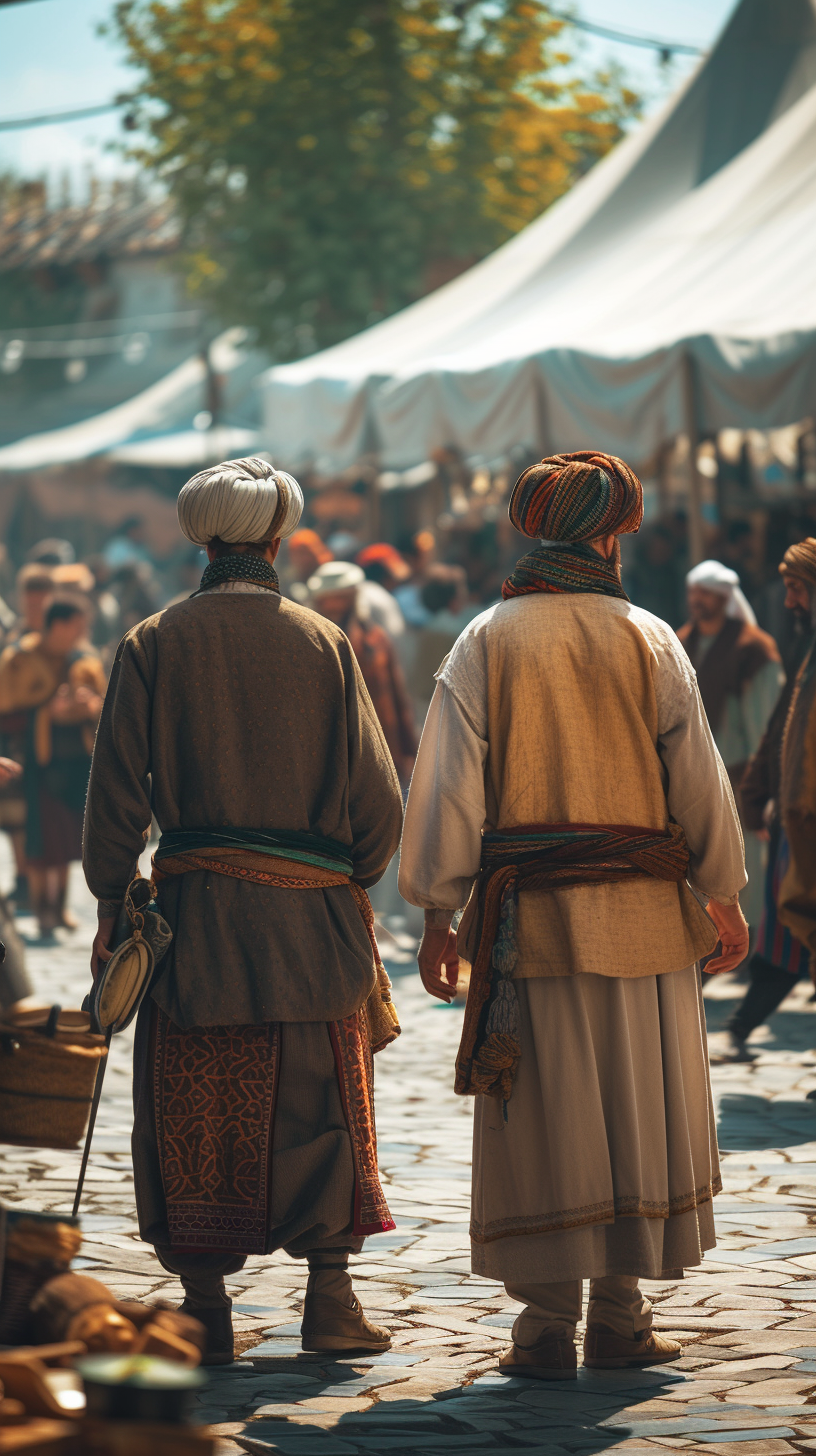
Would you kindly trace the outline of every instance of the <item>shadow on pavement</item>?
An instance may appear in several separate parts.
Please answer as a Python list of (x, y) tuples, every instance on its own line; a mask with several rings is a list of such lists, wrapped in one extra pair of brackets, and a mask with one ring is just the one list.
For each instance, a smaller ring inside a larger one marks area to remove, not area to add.
[[(633, 1437), (650, 1435), (631, 1408), (656, 1399), (670, 1399), (672, 1387), (685, 1377), (672, 1371), (592, 1372), (580, 1368), (577, 1381), (545, 1382), (489, 1375), (464, 1388), (438, 1392), (432, 1399), (383, 1399), (364, 1412), (347, 1412), (329, 1429), (313, 1423), (268, 1417), (262, 1412), (231, 1439), (250, 1453), (282, 1452), (297, 1456), (357, 1456), (357, 1452), (420, 1451), (428, 1456), (449, 1456), (453, 1452), (541, 1449), (544, 1431), (548, 1456), (579, 1447), (582, 1452), (604, 1452)], [(322, 1377), (309, 1383), (308, 1398), (347, 1396), (389, 1381), (383, 1366), (361, 1381), (358, 1371), (323, 1367)], [(279, 1365), (275, 1378), (281, 1401), (286, 1375)], [(661, 1434), (673, 1434), (673, 1422), (662, 1415)], [(289, 1397), (304, 1399), (306, 1392), (300, 1387)], [(693, 1422), (695, 1428), (714, 1424), (704, 1420)], [(688, 1418), (680, 1415), (677, 1425), (688, 1426)], [(291, 1361), (292, 1366), (302, 1370), (301, 1362)]]
[(741, 1094), (725, 1094), (720, 1097), (717, 1133), (720, 1148), (726, 1151), (755, 1150), (788, 1147), (811, 1142), (816, 1134), (816, 1107), (812, 1101), (789, 1101), (773, 1100), (759, 1095)]
[[(786, 1051), (798, 1052), (816, 1047), (816, 1018), (809, 1002), (803, 1007), (801, 1002), (802, 986), (801, 980), (791, 989), (791, 995), (767, 1020), (763, 1040), (748, 1042), (751, 1050), (758, 1053)], [(709, 1034), (714, 1035), (724, 1030), (729, 1019), (743, 999), (745, 986), (729, 983), (728, 990), (731, 994), (705, 997), (706, 1026)], [(798, 986), (797, 1001), (791, 1000)]]

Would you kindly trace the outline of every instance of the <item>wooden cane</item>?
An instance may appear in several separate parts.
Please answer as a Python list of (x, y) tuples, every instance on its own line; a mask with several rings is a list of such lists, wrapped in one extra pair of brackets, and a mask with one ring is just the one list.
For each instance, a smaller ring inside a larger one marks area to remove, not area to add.
[(101, 1060), (97, 1071), (84, 1149), (74, 1201), (72, 1214), (75, 1218), (79, 1209), (87, 1168), (96, 1119), (99, 1106), (113, 1032), (112, 1026), (107, 1029), (105, 1034), (106, 1054)]

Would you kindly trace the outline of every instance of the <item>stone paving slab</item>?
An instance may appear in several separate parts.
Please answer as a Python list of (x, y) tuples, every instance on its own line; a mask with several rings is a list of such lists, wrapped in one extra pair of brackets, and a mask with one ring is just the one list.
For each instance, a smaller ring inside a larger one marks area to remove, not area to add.
[[(383, 1178), (398, 1230), (371, 1239), (355, 1266), (356, 1286), (367, 1310), (394, 1331), (393, 1349), (379, 1356), (340, 1359), (303, 1354), (297, 1340), (305, 1269), (284, 1255), (253, 1259), (231, 1283), (241, 1357), (232, 1368), (213, 1370), (197, 1410), (220, 1437), (220, 1456), (244, 1451), (299, 1456), (375, 1456), (379, 1453), (492, 1453), (545, 1451), (553, 1456), (611, 1451), (641, 1456), (673, 1448), (727, 1456), (771, 1456), (816, 1450), (816, 1104), (806, 1098), (816, 1085), (816, 1011), (803, 984), (756, 1038), (757, 1062), (713, 1067), (725, 1188), (715, 1207), (719, 1246), (681, 1282), (646, 1281), (658, 1327), (683, 1339), (684, 1353), (674, 1365), (641, 1372), (580, 1372), (576, 1382), (538, 1383), (500, 1375), (495, 1368), (517, 1309), (498, 1284), (470, 1275), (467, 1238), (472, 1105), (450, 1091), (463, 1007), (445, 1007), (426, 998), (411, 962), (390, 966), (405, 1032), (378, 1060), (378, 1121)], [(85, 1243), (78, 1266), (92, 1270), (120, 1295), (178, 1298), (180, 1291), (137, 1237), (129, 1150), (131, 1034), (114, 1041), (82, 1214)], [(0, 1193), (11, 1202), (42, 1209), (70, 1209), (79, 1153), (0, 1148)], [(89, 899), (76, 873), (71, 890), (81, 929), (50, 947), (32, 945), (28, 956), (38, 992), (74, 1006), (84, 995), (93, 924)], [(741, 986), (728, 977), (705, 986), (713, 1047)]]

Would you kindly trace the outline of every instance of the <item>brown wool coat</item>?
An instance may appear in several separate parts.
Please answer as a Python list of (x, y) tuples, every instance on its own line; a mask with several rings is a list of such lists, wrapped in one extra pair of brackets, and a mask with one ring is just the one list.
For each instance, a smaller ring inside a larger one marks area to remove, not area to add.
[(780, 921), (816, 955), (816, 645), (814, 645), (800, 668), (796, 678), (783, 739), (780, 798), (780, 812), (790, 849), (790, 863), (780, 886), (778, 909)]
[[(119, 904), (149, 835), (152, 811), (161, 829), (229, 827), (312, 832), (352, 847), (355, 880), (368, 887), (380, 878), (397, 847), (401, 825), (401, 797), (394, 767), (349, 642), (338, 628), (313, 612), (272, 593), (204, 594), (174, 606), (132, 628), (118, 650), (97, 735), (86, 810), (84, 866), (90, 890), (110, 913)], [(179, 1026), (338, 1019), (359, 1009), (376, 982), (370, 946), (357, 906), (347, 888), (289, 890), (198, 871), (163, 881), (159, 898), (176, 937), (151, 995)]]
[(728, 696), (740, 697), (745, 687), (767, 663), (781, 661), (775, 641), (771, 636), (752, 624), (734, 619), (728, 619), (701, 661), (699, 653), (700, 635), (697, 625), (690, 621), (680, 627), (677, 633), (697, 673), (699, 689), (712, 731), (716, 733), (720, 727)]

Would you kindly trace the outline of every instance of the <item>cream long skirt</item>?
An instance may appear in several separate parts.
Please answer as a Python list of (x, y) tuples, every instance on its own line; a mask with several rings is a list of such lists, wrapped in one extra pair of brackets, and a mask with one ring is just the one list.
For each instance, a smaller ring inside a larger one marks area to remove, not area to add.
[(705, 1250), (715, 1245), (712, 1197), (721, 1187), (699, 971), (693, 966), (666, 975), (626, 979), (589, 974), (515, 981), (520, 1006), (522, 1053), (511, 1100), (505, 1104), (483, 1096), (476, 1098), (473, 1170), (472, 1264), (474, 1272), (502, 1280), (552, 1281), (625, 1274), (657, 1278), (699, 1263)]

